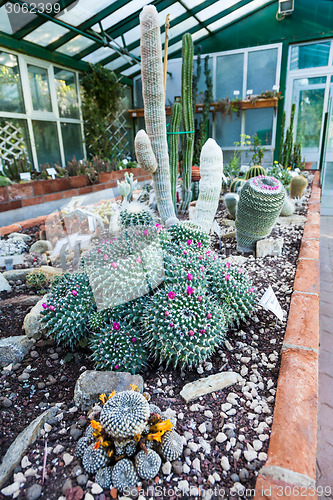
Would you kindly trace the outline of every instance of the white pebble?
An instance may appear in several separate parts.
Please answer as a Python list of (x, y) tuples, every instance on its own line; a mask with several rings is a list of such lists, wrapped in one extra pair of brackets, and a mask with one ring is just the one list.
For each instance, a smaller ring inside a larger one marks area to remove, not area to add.
[(186, 462), (184, 465), (183, 463), (183, 473), (188, 474), (189, 474), (190, 470), (190, 468)]
[(28, 467), (32, 464), (31, 463), (29, 460), (27, 455), (26, 455), (22, 458), (21, 462), (21, 466), (23, 469)]
[(220, 475), (216, 472), (215, 473), (214, 471), (213, 476), (216, 482), (220, 482), (221, 480), (221, 479)]
[(199, 425), (198, 429), (201, 434), (205, 434), (207, 429), (206, 430), (206, 425), (207, 424), (203, 423)]
[(168, 461), (169, 462), (164, 463), (162, 467), (162, 471), (164, 475), (168, 476), (171, 473), (172, 467), (171, 463)]
[(253, 447), (255, 451), (260, 451), (262, 448), (262, 442), (259, 440), (254, 440), (253, 443)]
[(93, 494), (92, 496), (91, 494), (87, 492), (85, 495), (84, 500), (94, 500)]
[(229, 461), (227, 457), (223, 456), (221, 459), (221, 466), (227, 473), (230, 469), (230, 466)]
[(256, 451), (252, 449), (253, 450), (245, 450), (244, 452), (244, 456), (247, 461), (250, 462), (257, 458), (257, 453)]
[(103, 492), (103, 489), (99, 484), (95, 483), (93, 485), (92, 484), (91, 493), (95, 495), (95, 494), (99, 494)]
[(260, 452), (258, 456), (259, 460), (265, 462), (267, 459), (267, 454), (263, 452)]
[(233, 407), (232, 406), (230, 403), (225, 403), (221, 405), (221, 407), (222, 411), (226, 412)]
[(1, 490), (1, 493), (5, 496), (13, 496), (14, 493), (19, 490), (20, 486), (20, 483), (16, 482), (13, 483), (5, 488)]
[(208, 476), (208, 482), (209, 480), (210, 484), (214, 485), (215, 484), (215, 480), (213, 476), (211, 475)]
[(68, 453), (64, 453), (63, 458), (63, 459), (65, 466), (69, 465), (73, 461), (74, 457)]
[(46, 423), (44, 425), (44, 429), (46, 432), (50, 432), (52, 430), (52, 426), (50, 424)]
[(208, 418), (212, 419), (213, 418), (213, 414), (210, 410), (206, 410), (204, 413), (204, 415)]
[(200, 460), (197, 458), (195, 458), (192, 463), (193, 470), (194, 469), (198, 471), (201, 472), (201, 467)]
[(59, 444), (53, 449), (53, 453), (57, 455), (57, 454), (61, 453), (64, 449), (64, 446), (63, 446)]
[(191, 451), (195, 453), (197, 452), (199, 447), (198, 446), (196, 443), (192, 442), (190, 442), (189, 444), (188, 442), (188, 447)]
[(221, 432), (216, 436), (216, 440), (218, 443), (222, 443), (227, 440), (227, 436), (222, 432)]

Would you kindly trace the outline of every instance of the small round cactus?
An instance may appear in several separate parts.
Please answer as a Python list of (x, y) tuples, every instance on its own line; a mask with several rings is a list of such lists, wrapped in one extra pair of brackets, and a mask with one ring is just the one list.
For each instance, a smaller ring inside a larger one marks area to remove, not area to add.
[(236, 193), (227, 193), (224, 197), (224, 202), (227, 209), (231, 218), (234, 220), (236, 216), (236, 212), (237, 206), (239, 199), (239, 195)]
[(145, 427), (150, 414), (149, 405), (145, 397), (139, 393), (134, 391), (124, 391), (118, 393), (108, 400), (103, 407), (100, 417), (100, 422), (107, 433), (112, 437), (117, 439), (124, 438), (132, 438), (136, 435), (141, 434)]
[(244, 179), (240, 178), (237, 178), (233, 179), (230, 185), (230, 189), (229, 187), (231, 193), (237, 193), (242, 187), (245, 183), (246, 182)]
[(94, 438), (93, 434), (94, 430), (91, 425), (89, 425), (86, 430), (83, 437), (88, 438), (89, 442), (88, 444), (92, 444), (90, 443), (94, 442)]
[(121, 492), (126, 488), (137, 485), (139, 479), (133, 464), (129, 459), (122, 459), (117, 462), (113, 468), (111, 477), (113, 486)]
[(171, 237), (173, 243), (183, 243), (187, 244), (190, 240), (194, 247), (199, 243), (201, 243), (202, 247), (208, 247), (210, 244), (210, 239), (209, 235), (196, 225), (186, 220), (185, 222), (171, 226), (168, 231)]
[(166, 460), (171, 462), (177, 459), (181, 456), (183, 449), (183, 443), (180, 435), (175, 431), (167, 431), (163, 436), (161, 442), (160, 449), (163, 456)]
[(298, 198), (302, 197), (306, 188), (308, 184), (308, 183), (307, 179), (303, 176), (302, 175), (298, 175), (293, 177), (292, 177), (290, 185), (290, 194), (291, 198)]
[(293, 200), (286, 194), (285, 198), (284, 203), (281, 210), (280, 215), (285, 217), (293, 215), (295, 211), (295, 204)]
[(120, 226), (125, 227), (142, 225), (147, 226), (151, 226), (156, 224), (157, 218), (154, 212), (150, 207), (139, 202), (134, 201), (130, 203), (123, 203), (121, 209), (119, 213), (119, 220)]
[(143, 479), (153, 479), (157, 475), (161, 465), (161, 460), (160, 456), (156, 452), (152, 450), (148, 450), (148, 453), (142, 450), (136, 455), (135, 460), (135, 465), (138, 475)]
[(245, 176), (245, 180), (247, 180), (253, 177), (256, 177), (260, 175), (266, 175), (266, 171), (265, 168), (259, 165), (255, 165), (251, 167), (250, 167)]
[(105, 467), (104, 467), (97, 471), (96, 475), (95, 476), (95, 482), (100, 485), (103, 489), (111, 489), (112, 487), (112, 479), (111, 479), (113, 467), (109, 466)]
[(75, 450), (75, 457), (78, 458), (82, 458), (86, 450), (91, 443), (92, 442), (90, 438), (86, 437), (83, 437), (78, 440)]
[(149, 403), (150, 414), (155, 413), (157, 414), (161, 414), (161, 409), (156, 405), (152, 403)]
[(94, 444), (90, 444), (87, 448), (84, 453), (82, 460), (82, 464), (85, 471), (92, 474), (96, 472), (103, 467), (109, 464), (109, 459), (108, 454), (106, 449), (101, 446), (97, 449), (94, 448)]

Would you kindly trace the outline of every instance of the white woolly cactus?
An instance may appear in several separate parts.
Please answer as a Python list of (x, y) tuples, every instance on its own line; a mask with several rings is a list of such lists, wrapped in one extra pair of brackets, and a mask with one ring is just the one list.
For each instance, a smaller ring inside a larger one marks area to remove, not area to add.
[(223, 156), (221, 148), (218, 145), (213, 139), (208, 139), (202, 149), (200, 157), (200, 169), (201, 179), (199, 183), (199, 197), (196, 206), (194, 217), (192, 222), (199, 226), (207, 233), (209, 233), (215, 216), (219, 201), (222, 185), (223, 163)]
[(139, 131), (136, 140), (136, 150), (138, 163), (144, 169), (152, 173), (157, 202), (161, 218), (165, 223), (168, 219), (170, 224), (177, 222), (171, 194), (168, 148), (166, 130), (165, 103), (165, 95), (163, 77), (162, 50), (160, 31), (160, 24), (156, 7), (149, 5), (144, 7), (140, 16), (141, 30), (141, 69), (145, 120), (147, 135), (143, 130)]

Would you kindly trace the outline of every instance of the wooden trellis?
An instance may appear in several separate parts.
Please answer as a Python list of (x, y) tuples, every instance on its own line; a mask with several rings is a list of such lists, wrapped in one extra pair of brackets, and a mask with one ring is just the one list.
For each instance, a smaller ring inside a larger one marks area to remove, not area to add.
[(25, 144), (24, 134), (21, 126), (5, 120), (4, 122), (0, 122), (0, 154), (2, 160), (10, 160), (19, 158), (22, 156), (27, 155), (26, 142)]

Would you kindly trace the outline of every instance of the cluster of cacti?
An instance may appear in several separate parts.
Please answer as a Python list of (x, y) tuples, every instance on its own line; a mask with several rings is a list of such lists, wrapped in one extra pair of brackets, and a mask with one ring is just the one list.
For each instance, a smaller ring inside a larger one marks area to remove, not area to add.
[(242, 187), (245, 183), (246, 182), (244, 179), (240, 178), (234, 178), (231, 183), (229, 188), (231, 193), (237, 193)]
[(265, 168), (259, 165), (255, 165), (251, 167), (250, 167), (245, 176), (245, 180), (247, 180), (253, 177), (256, 177), (260, 175), (266, 175), (266, 171)]
[(230, 216), (233, 220), (236, 218), (236, 214), (237, 206), (239, 199), (239, 195), (236, 193), (226, 193), (224, 197), (224, 203), (230, 215)]
[(205, 232), (199, 227), (191, 221), (186, 221), (173, 226), (168, 230), (168, 233), (171, 237), (171, 241), (175, 244), (184, 243), (193, 248), (197, 248), (199, 252), (201, 247), (208, 247), (210, 244), (210, 240), (209, 235)]
[(303, 195), (308, 183), (307, 179), (303, 176), (300, 175), (292, 177), (290, 184), (290, 196), (293, 198), (301, 198)]
[(284, 202), (280, 213), (280, 216), (291, 216), (295, 211), (295, 204), (294, 202), (286, 193), (285, 196)]
[(115, 203), (110, 200), (103, 202), (96, 206), (90, 206), (89, 209), (92, 213), (98, 215), (102, 220), (105, 226), (108, 227), (110, 223), (111, 218), (116, 214), (115, 205)]
[(171, 117), (169, 133), (169, 141), (170, 163), (170, 172), (171, 192), (175, 213), (177, 212), (176, 199), (176, 190), (178, 173), (179, 153), (179, 130), (180, 126), (181, 116), (182, 107), (180, 102), (176, 100), (172, 107)]
[(94, 299), (87, 275), (81, 272), (72, 274), (64, 274), (54, 279), (52, 288), (46, 302), (43, 303), (43, 321), (48, 334), (54, 338), (57, 343), (72, 347), (82, 341), (86, 336), (88, 319), (90, 315), (94, 310)]
[(195, 137), (194, 132), (194, 124), (193, 101), (192, 91), (194, 46), (191, 34), (187, 33), (182, 37), (182, 72), (181, 95), (181, 101), (182, 121), (185, 134), (183, 140), (183, 159), (182, 178), (183, 182), (182, 189), (182, 210), (183, 212), (187, 211), (191, 200), (191, 172), (194, 149), (194, 141)]
[(151, 226), (156, 224), (157, 220), (156, 216), (153, 210), (147, 205), (143, 204), (139, 202), (134, 201), (130, 203), (124, 202), (121, 206), (119, 213), (119, 226), (125, 228), (131, 226)]
[(27, 275), (26, 280), (26, 285), (30, 288), (34, 288), (37, 290), (41, 290), (48, 286), (50, 283), (50, 277), (48, 276), (42, 271), (38, 269), (35, 269)]
[(240, 196), (237, 208), (236, 220), (235, 224), (236, 228), (237, 245), (237, 249), (242, 252), (250, 252), (254, 250), (257, 241), (266, 237), (269, 235), (274, 224), (281, 211), (285, 196), (285, 190), (280, 182), (273, 177), (259, 176), (250, 179), (245, 183), (240, 192)]
[(124, 201), (130, 202), (132, 199), (133, 193), (137, 186), (138, 182), (136, 179), (134, 181), (133, 173), (128, 174), (128, 172), (125, 172), (125, 176), (124, 181), (117, 181), (117, 186), (122, 197)]
[(104, 489), (115, 488), (121, 493), (128, 488), (137, 486), (139, 481), (153, 479), (157, 476), (163, 460), (176, 460), (181, 456), (183, 449), (183, 441), (179, 434), (174, 430), (174, 424), (168, 419), (164, 419), (161, 410), (155, 405), (149, 404), (147, 399), (149, 395), (143, 395), (137, 392), (137, 386), (131, 386), (131, 390), (111, 393), (108, 397), (104, 394), (99, 397), (103, 404), (98, 421), (92, 420), (83, 438), (79, 439), (75, 452), (76, 458), (81, 458), (84, 470), (90, 474), (95, 474), (95, 481)]

